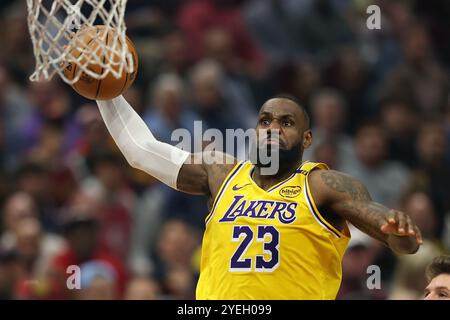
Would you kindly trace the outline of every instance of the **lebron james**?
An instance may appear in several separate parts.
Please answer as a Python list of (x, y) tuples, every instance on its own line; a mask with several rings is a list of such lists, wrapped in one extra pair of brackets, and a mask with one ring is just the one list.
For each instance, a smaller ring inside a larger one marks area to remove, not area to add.
[(350, 238), (347, 222), (388, 246), (397, 254), (411, 254), (417, 251), (422, 242), (420, 231), (407, 214), (386, 207), (373, 201), (364, 185), (352, 177), (328, 168), (326, 164), (302, 161), (303, 150), (311, 146), (312, 138), (308, 115), (303, 107), (295, 100), (285, 97), (276, 97), (265, 102), (260, 110), (256, 126), (259, 145), (278, 151), (279, 165), (276, 173), (268, 175), (263, 173), (264, 166), (258, 161), (238, 161), (229, 155), (220, 154), (223, 161), (204, 161), (218, 155), (205, 152), (192, 154), (157, 140), (142, 120), (121, 95), (113, 100), (97, 102), (107, 128), (130, 165), (146, 172), (173, 188), (186, 193), (209, 196), (209, 210), (205, 220), (206, 228), (203, 238), (200, 275), (196, 293), (197, 299), (336, 299), (342, 276), (341, 261)]

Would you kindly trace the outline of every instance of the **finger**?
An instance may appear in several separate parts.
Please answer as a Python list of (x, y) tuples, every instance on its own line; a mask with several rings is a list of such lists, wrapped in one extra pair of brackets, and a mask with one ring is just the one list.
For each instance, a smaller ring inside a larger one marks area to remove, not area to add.
[(416, 232), (414, 227), (415, 227), (414, 223), (413, 223), (411, 218), (407, 215), (406, 217), (406, 221), (407, 227), (406, 227), (408, 234), (412, 236), (416, 235)]
[(396, 217), (396, 218), (398, 225), (397, 231), (401, 234), (405, 234), (406, 230), (405, 229), (406, 225), (406, 221), (405, 214), (401, 212), (397, 212)]
[(396, 229), (395, 222), (395, 218), (394, 220), (394, 224), (391, 222), (389, 217), (388, 216), (380, 227), (380, 229), (383, 233), (387, 233), (388, 234), (394, 232)]
[(420, 229), (416, 226), (415, 225), (416, 234), (416, 238), (419, 244), (423, 244), (423, 240), (422, 235)]

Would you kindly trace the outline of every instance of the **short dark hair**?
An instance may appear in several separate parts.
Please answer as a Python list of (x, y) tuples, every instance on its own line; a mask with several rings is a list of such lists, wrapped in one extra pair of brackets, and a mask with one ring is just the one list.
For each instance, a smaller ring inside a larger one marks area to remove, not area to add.
[(449, 274), (450, 276), (450, 256), (448, 255), (444, 255), (436, 257), (435, 257), (432, 262), (428, 265), (426, 269), (426, 273), (425, 273), (428, 280), (429, 281), (441, 274)]
[(295, 103), (300, 109), (302, 109), (305, 120), (307, 124), (307, 128), (309, 129), (311, 124), (310, 121), (310, 117), (307, 110), (306, 109), (299, 99), (298, 99), (294, 96), (290, 94), (278, 94), (274, 96), (270, 99), (285, 99), (290, 100), (290, 101)]

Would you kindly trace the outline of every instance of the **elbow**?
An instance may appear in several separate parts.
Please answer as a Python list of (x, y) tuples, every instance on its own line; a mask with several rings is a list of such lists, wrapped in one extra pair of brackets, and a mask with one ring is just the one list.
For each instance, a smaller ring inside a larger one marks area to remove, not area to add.
[(136, 169), (141, 169), (142, 167), (142, 166), (141, 162), (137, 159), (133, 157), (128, 157), (126, 158), (128, 163), (131, 167), (132, 167)]

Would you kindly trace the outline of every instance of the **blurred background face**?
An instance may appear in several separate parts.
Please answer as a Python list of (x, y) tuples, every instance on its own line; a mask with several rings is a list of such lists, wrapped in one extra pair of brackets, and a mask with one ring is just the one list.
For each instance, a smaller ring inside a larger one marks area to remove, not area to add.
[(22, 220), (19, 224), (16, 234), (16, 247), (18, 252), (22, 258), (26, 261), (30, 263), (39, 255), (40, 251), (41, 229), (41, 225), (37, 219), (32, 218), (28, 219)]
[(435, 164), (440, 164), (444, 155), (446, 151), (446, 140), (445, 133), (441, 125), (435, 124), (426, 124), (421, 127), (417, 141), (417, 147), (419, 156), (423, 162), (430, 164), (437, 163)]
[(233, 66), (235, 55), (233, 39), (231, 35), (227, 30), (220, 28), (214, 28), (205, 33), (203, 45), (204, 43), (205, 56), (217, 61), (223, 66), (228, 69), (228, 68)]
[(84, 223), (76, 226), (72, 226), (68, 232), (67, 230), (66, 238), (68, 242), (70, 247), (74, 252), (77, 257), (80, 261), (85, 261), (90, 259), (94, 253), (97, 247), (98, 241), (98, 233), (97, 226), (92, 223)]
[(321, 129), (330, 134), (339, 132), (342, 129), (345, 115), (345, 111), (340, 101), (335, 97), (331, 95), (323, 95), (315, 99), (313, 107), (313, 116), (314, 126)]
[(429, 40), (425, 30), (419, 27), (416, 27), (411, 29), (407, 34), (405, 38), (404, 45), (404, 53), (407, 59), (411, 64), (415, 65), (419, 65), (427, 60), (429, 56), (430, 46)]
[(385, 158), (386, 154), (386, 141), (383, 130), (378, 127), (374, 126), (366, 126), (360, 129), (359, 129), (356, 137), (356, 141), (355, 145), (357, 154), (362, 163), (369, 167), (376, 167), (382, 163)]
[(166, 36), (163, 41), (164, 49), (164, 55), (167, 61), (168, 65), (174, 69), (174, 71), (182, 71), (188, 63), (189, 56), (188, 51), (186, 40), (181, 32), (174, 32)]
[(18, 184), (19, 188), (30, 195), (39, 202), (39, 201), (48, 199), (51, 194), (47, 191), (51, 189), (49, 185), (50, 178), (47, 172), (43, 168), (37, 167), (22, 174), (19, 178)]
[(115, 283), (109, 279), (104, 278), (99, 276), (94, 278), (91, 282), (88, 287), (82, 290), (80, 299), (84, 300), (111, 300), (116, 299), (116, 290)]
[(436, 218), (432, 202), (428, 195), (424, 193), (417, 192), (410, 195), (406, 200), (403, 209), (411, 218), (417, 225), (421, 231), (423, 238), (434, 238), (436, 230)]
[(402, 137), (406, 134), (410, 133), (415, 123), (414, 115), (408, 107), (408, 106), (402, 103), (393, 102), (385, 105), (382, 108), (382, 112), (381, 112), (383, 128), (385, 128), (388, 134), (394, 138), (398, 136)]
[(183, 92), (184, 90), (182, 81), (177, 75), (171, 74), (167, 74), (160, 76), (155, 85), (154, 92), (154, 101), (155, 105), (158, 109), (168, 120), (175, 121), (178, 119), (181, 113), (182, 109), (183, 97), (184, 99)]
[(191, 257), (196, 245), (196, 237), (186, 224), (182, 221), (174, 220), (176, 221), (171, 221), (165, 224), (162, 230), (158, 243), (158, 251), (161, 257), (167, 264), (175, 266), (189, 266)]
[(139, 278), (134, 278), (130, 280), (127, 286), (124, 296), (124, 300), (157, 300), (160, 293), (160, 290), (158, 285), (153, 279), (144, 277), (137, 277)]
[(119, 189), (123, 185), (124, 179), (124, 175), (122, 170), (122, 166), (117, 163), (111, 162), (101, 162), (96, 164), (95, 173), (97, 177), (106, 189), (110, 191), (115, 191)]
[(191, 82), (193, 89), (193, 97), (195, 104), (199, 107), (203, 109), (208, 109), (213, 108), (217, 106), (221, 103), (222, 97), (220, 91), (220, 84), (222, 73), (219, 65), (211, 61), (206, 61), (199, 64), (192, 74), (191, 78)]
[(28, 194), (20, 192), (12, 195), (7, 201), (4, 208), (3, 218), (4, 220), (4, 225), (7, 230), (14, 232), (18, 231), (22, 221), (29, 219), (37, 219), (37, 214), (34, 201)]

